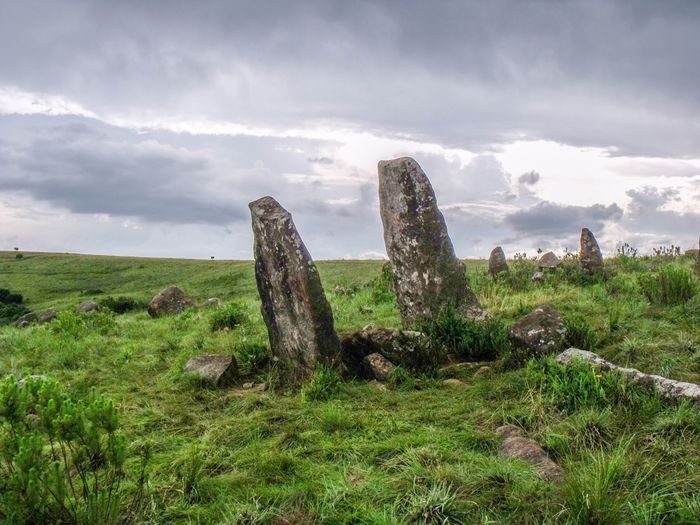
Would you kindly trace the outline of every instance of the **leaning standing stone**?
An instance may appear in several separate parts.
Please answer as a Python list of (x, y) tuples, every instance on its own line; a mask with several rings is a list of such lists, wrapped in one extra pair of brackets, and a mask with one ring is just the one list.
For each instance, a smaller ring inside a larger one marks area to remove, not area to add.
[(262, 314), (267, 327), (272, 353), (281, 365), (283, 377), (288, 383), (301, 381), (310, 375), (318, 362), (333, 366), (340, 365), (340, 343), (334, 328), (333, 315), (322, 286), (318, 272), (288, 212), (273, 197), (264, 197), (249, 204), (252, 217), (256, 281), (262, 304)]
[(602, 272), (603, 267), (603, 259), (601, 251), (597, 242), (592, 232), (588, 228), (583, 228), (581, 232), (580, 241), (580, 249), (579, 258), (582, 269), (589, 274)]
[(506, 258), (503, 249), (499, 246), (492, 250), (488, 261), (489, 267), (489, 273), (494, 277), (500, 273), (508, 272), (508, 266)]
[(385, 245), (394, 270), (394, 288), (396, 293), (399, 312), (405, 325), (419, 324), (434, 318), (447, 304), (452, 304), (469, 317), (483, 318), (484, 313), (467, 283), (464, 265), (456, 258), (442, 213), (438, 209), (436, 199), (428, 178), (415, 160), (408, 156), (378, 163), (380, 211), (383, 224)]

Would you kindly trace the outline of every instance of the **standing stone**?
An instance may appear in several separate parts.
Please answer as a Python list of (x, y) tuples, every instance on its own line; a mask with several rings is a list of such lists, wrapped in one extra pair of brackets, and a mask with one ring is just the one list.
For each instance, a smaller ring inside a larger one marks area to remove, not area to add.
[(589, 274), (600, 273), (603, 269), (603, 259), (601, 251), (597, 242), (592, 232), (588, 228), (583, 228), (581, 232), (580, 241), (580, 249), (579, 258), (582, 269)]
[(552, 269), (556, 268), (561, 264), (561, 260), (553, 252), (549, 251), (542, 255), (538, 262), (538, 269)]
[(506, 258), (503, 249), (499, 246), (492, 250), (488, 261), (489, 267), (489, 273), (494, 277), (500, 273), (508, 272), (509, 268), (508, 267)]
[(314, 371), (317, 361), (332, 366), (340, 366), (340, 343), (334, 328), (333, 314), (325, 295), (317, 269), (296, 229), (291, 216), (276, 200), (268, 196), (250, 203), (254, 241), (255, 272), (257, 285), (262, 304), (262, 315), (267, 326), (272, 353), (281, 365), (283, 378), (289, 383), (299, 382), (307, 377)]
[(386, 249), (394, 271), (394, 286), (400, 315), (404, 325), (420, 324), (433, 318), (447, 305), (451, 303), (465, 315), (475, 318), (483, 318), (485, 314), (467, 283), (464, 264), (459, 261), (455, 255), (442, 213), (438, 209), (434, 192), (426, 175), (414, 159), (404, 157), (387, 161), (380, 161), (378, 165), (380, 210), (383, 225)]

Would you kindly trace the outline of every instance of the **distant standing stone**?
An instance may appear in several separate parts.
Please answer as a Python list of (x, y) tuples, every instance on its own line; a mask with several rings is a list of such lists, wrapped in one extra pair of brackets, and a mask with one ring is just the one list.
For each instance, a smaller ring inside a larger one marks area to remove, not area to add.
[(256, 281), (262, 304), (262, 315), (267, 327), (272, 353), (281, 365), (284, 379), (289, 383), (299, 382), (309, 376), (319, 362), (332, 366), (341, 366), (340, 355), (340, 343), (334, 328), (334, 322), (331, 308), (326, 298), (317, 269), (294, 224), (290, 213), (271, 197), (264, 197), (249, 204), (252, 217)]
[(230, 386), (235, 380), (237, 376), (237, 365), (233, 356), (225, 355), (206, 355), (190, 358), (183, 368), (183, 372), (190, 374), (196, 377), (205, 385), (213, 388)]
[(80, 314), (81, 313), (95, 312), (101, 310), (101, 306), (97, 302), (90, 300), (86, 301), (82, 301), (76, 308), (76, 313)]
[(509, 270), (507, 262), (506, 257), (502, 248), (499, 246), (492, 250), (488, 261), (489, 267), (489, 272), (494, 278), (497, 274), (507, 272)]
[(580, 247), (579, 258), (582, 269), (586, 272), (591, 274), (601, 272), (603, 269), (603, 259), (601, 251), (597, 242), (592, 232), (588, 228), (583, 228), (581, 232), (580, 241)]
[(549, 251), (542, 255), (538, 262), (538, 268), (543, 269), (550, 269), (557, 268), (561, 264), (561, 260), (553, 252)]
[(155, 318), (171, 314), (179, 313), (192, 305), (192, 302), (181, 289), (176, 286), (169, 286), (158, 293), (151, 301), (148, 306), (148, 312), (150, 316)]
[(467, 283), (464, 264), (457, 259), (442, 214), (438, 208), (434, 192), (426, 175), (414, 159), (405, 157), (387, 161), (380, 161), (378, 165), (380, 212), (383, 225), (386, 249), (394, 271), (394, 286), (400, 315), (404, 325), (420, 324), (433, 318), (448, 304), (454, 304), (464, 315), (475, 318), (483, 318), (485, 314)]

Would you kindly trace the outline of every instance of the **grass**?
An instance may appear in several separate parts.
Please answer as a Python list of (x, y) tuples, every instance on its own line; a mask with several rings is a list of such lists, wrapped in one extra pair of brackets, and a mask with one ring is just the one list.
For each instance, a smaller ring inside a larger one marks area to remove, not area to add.
[[(192, 355), (234, 353), (245, 381), (259, 382), (274, 378), (251, 262), (167, 260), (26, 253), (22, 259), (0, 252), (0, 287), (23, 295), (26, 307), (38, 312), (54, 306), (60, 312), (56, 321), (27, 328), (0, 327), (0, 376), (43, 374), (61, 382), (76, 399), (88, 399), (93, 390), (112, 399), (118, 407), (130, 452), (122, 500), (127, 503), (139, 471), (138, 451), (147, 445), (151, 457), (145, 503), (135, 508), (124, 503), (121, 514), (128, 523), (258, 524), (559, 523), (696, 523), (700, 521), (700, 418), (697, 406), (668, 403), (613, 378), (599, 378), (588, 369), (552, 372), (546, 381), (533, 372), (549, 365), (543, 360), (524, 368), (473, 377), (474, 369), (461, 369), (452, 374), (467, 384), (459, 389), (444, 384), (436, 376), (416, 375), (400, 368), (387, 390), (366, 382), (342, 382), (323, 370), (299, 391), (240, 389), (202, 390), (182, 376), (181, 367)], [(469, 261), (468, 274), (476, 294), (495, 320), (493, 329), (481, 334), (468, 327), (450, 340), (467, 355), (492, 355), (503, 343), (502, 328), (543, 303), (559, 308), (577, 342), (618, 363), (685, 381), (700, 382), (700, 300), (697, 294), (668, 302), (650, 301), (643, 284), (653, 267), (657, 276), (666, 262), (640, 258), (606, 261), (606, 277), (586, 279), (569, 266), (548, 276), (546, 284), (531, 283), (529, 261), (520, 261), (511, 275), (494, 280), (487, 274), (485, 262)], [(340, 333), (370, 325), (399, 327), (399, 319), (381, 261), (331, 261), (317, 263)], [(505, 423), (520, 425), (565, 469), (565, 479), (557, 485), (540, 481), (523, 462), (499, 459), (495, 428)], [(215, 295), (232, 308), (228, 330), (214, 330), (217, 308), (193, 308), (175, 316), (153, 319), (140, 307), (123, 309), (120, 305), (141, 305), (170, 283), (179, 285), (197, 304)], [(73, 307), (87, 298), (102, 302), (111, 297), (119, 315), (108, 310), (78, 317)], [(673, 262), (690, 270), (691, 260)]]

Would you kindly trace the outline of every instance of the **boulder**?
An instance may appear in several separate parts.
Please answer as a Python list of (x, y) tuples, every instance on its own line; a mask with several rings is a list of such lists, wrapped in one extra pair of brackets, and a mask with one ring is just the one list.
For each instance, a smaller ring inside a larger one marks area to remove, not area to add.
[(363, 363), (368, 371), (369, 375), (375, 379), (382, 382), (387, 382), (390, 378), (392, 373), (396, 366), (379, 353), (373, 353), (368, 355), (363, 359)]
[(493, 249), (489, 257), (488, 264), (488, 270), (490, 274), (494, 277), (498, 274), (508, 272), (509, 268), (507, 262), (506, 257), (502, 248), (499, 246)]
[(514, 348), (522, 351), (529, 356), (537, 356), (550, 354), (560, 351), (564, 348), (566, 335), (566, 328), (559, 312), (550, 306), (544, 305), (536, 309), (518, 321), (512, 326), (509, 336), (510, 341)]
[(449, 304), (456, 306), (464, 315), (475, 318), (483, 318), (485, 314), (468, 285), (464, 264), (457, 259), (442, 214), (438, 208), (434, 192), (426, 175), (414, 159), (405, 157), (378, 163), (380, 212), (384, 230), (384, 241), (394, 274), (394, 285), (399, 313), (405, 326), (419, 325), (434, 318)]
[(538, 477), (545, 480), (555, 480), (562, 477), (564, 473), (562, 468), (553, 461), (536, 441), (530, 438), (524, 436), (523, 432), (520, 428), (513, 425), (505, 425), (498, 428), (496, 432), (502, 440), (499, 450), (499, 457), (511, 459), (516, 459), (521, 460), (533, 466)]
[(33, 323), (38, 321), (38, 317), (36, 313), (32, 312), (29, 312), (16, 319), (13, 323), (14, 326), (19, 327), (24, 327), (28, 326)]
[(538, 268), (543, 269), (553, 269), (558, 267), (561, 264), (561, 260), (553, 252), (549, 251), (541, 256), (538, 262)]
[(449, 378), (444, 380), (443, 381), (443, 385), (451, 387), (455, 387), (460, 388), (465, 387), (467, 384), (463, 381), (459, 379), (455, 378)]
[(359, 331), (342, 336), (340, 341), (342, 358), (346, 368), (350, 374), (358, 377), (371, 378), (367, 376), (363, 361), (365, 357), (373, 353), (379, 353), (392, 362), (411, 369), (420, 369), (425, 363), (425, 353), (429, 344), (428, 338), (420, 332), (412, 331), (403, 331), (390, 328), (379, 328), (368, 326)]
[(92, 312), (96, 312), (101, 310), (101, 306), (96, 302), (92, 300), (88, 300), (82, 302), (76, 307), (75, 312), (79, 314)]
[(256, 282), (262, 305), (262, 315), (266, 324), (272, 353), (281, 366), (282, 379), (289, 384), (302, 381), (311, 375), (319, 362), (327, 366), (342, 367), (339, 339), (335, 331), (332, 311), (325, 295), (317, 269), (295, 226), (290, 213), (271, 197), (264, 197), (249, 204), (252, 217)]
[(202, 384), (212, 388), (216, 388), (227, 387), (234, 383), (238, 375), (237, 364), (233, 356), (227, 355), (205, 355), (193, 357), (187, 361), (183, 368), (183, 373), (196, 377)]
[(633, 382), (645, 385), (653, 384), (657, 389), (660, 396), (672, 399), (687, 399), (700, 404), (700, 385), (693, 383), (683, 382), (670, 379), (657, 375), (647, 374), (633, 368), (627, 368), (618, 366), (604, 359), (592, 352), (573, 348), (569, 348), (556, 357), (556, 361), (564, 365), (569, 365), (575, 360), (579, 360), (587, 362), (597, 367), (602, 371), (615, 370), (630, 378)]
[(47, 323), (55, 319), (58, 314), (57, 310), (53, 308), (49, 308), (38, 315), (38, 323)]
[(583, 228), (581, 232), (580, 241), (580, 246), (579, 259), (582, 269), (589, 274), (598, 273), (602, 272), (603, 268), (603, 257), (598, 244), (592, 232), (588, 228)]
[(183, 311), (192, 305), (192, 301), (188, 298), (182, 290), (176, 286), (169, 286), (155, 295), (148, 305), (148, 312), (151, 317), (155, 318), (167, 315), (175, 314)]
[(532, 281), (538, 283), (544, 283), (546, 279), (545, 274), (540, 271), (536, 271), (538, 272), (534, 272), (531, 278)]

